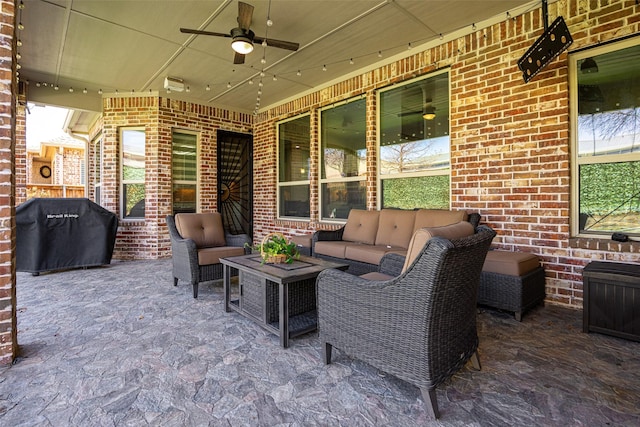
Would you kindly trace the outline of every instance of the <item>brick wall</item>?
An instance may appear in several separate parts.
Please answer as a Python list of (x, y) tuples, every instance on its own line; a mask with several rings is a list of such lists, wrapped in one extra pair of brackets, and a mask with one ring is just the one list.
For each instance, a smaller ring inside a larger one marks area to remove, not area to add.
[[(367, 98), (367, 147), (369, 153), (367, 159), (367, 207), (372, 210), (377, 204), (376, 162), (375, 89), (450, 66), (451, 96), (451, 208), (481, 212), (484, 221), (498, 232), (494, 247), (535, 253), (540, 256), (546, 271), (547, 301), (573, 307), (582, 306), (582, 269), (589, 261), (596, 259), (639, 262), (640, 244), (603, 242), (590, 239), (572, 239), (569, 231), (570, 188), (568, 54), (564, 52), (529, 83), (525, 84), (516, 62), (543, 32), (542, 10), (538, 8), (519, 16), (505, 16), (504, 21), (486, 28), (480, 28), (468, 34), (279, 106), (258, 115), (254, 129), (254, 170), (268, 172), (256, 174), (254, 181), (254, 228), (257, 239), (267, 232), (278, 231), (291, 235), (334, 226), (318, 222), (317, 178), (311, 182), (312, 214), (310, 222), (276, 220), (276, 145), (275, 130), (277, 121), (311, 111), (312, 150), (318, 150), (317, 112), (320, 107), (364, 93)], [(549, 23), (562, 14), (574, 39), (571, 51), (640, 32), (640, 8), (635, 1), (562, 0), (549, 5)], [(318, 174), (318, 164), (312, 161), (312, 177)]]
[[(170, 245), (165, 217), (172, 212), (171, 169), (171, 141), (173, 129), (188, 130), (200, 133), (199, 175), (200, 179), (199, 197), (201, 211), (215, 211), (217, 206), (216, 135), (218, 129), (244, 133), (250, 132), (252, 125), (252, 115), (234, 112), (218, 108), (152, 96), (144, 97), (113, 97), (103, 99), (103, 117), (92, 131), (92, 141), (101, 133), (103, 148), (102, 184), (102, 206), (120, 215), (119, 178), (119, 128), (124, 127), (144, 127), (146, 133), (145, 220), (120, 220), (114, 255), (115, 259), (154, 259), (170, 256)], [(95, 166), (95, 144), (90, 144), (90, 165)], [(95, 177), (90, 177), (90, 191), (93, 197)]]
[(16, 308), (16, 301), (15, 242), (15, 194), (16, 180), (15, 151), (17, 125), (16, 120), (16, 111), (17, 89), (15, 67), (16, 40), (14, 36), (15, 18), (14, 1), (0, 0), (0, 113), (2, 117), (0, 124), (0, 179), (0, 365), (10, 364), (16, 356), (18, 351)]

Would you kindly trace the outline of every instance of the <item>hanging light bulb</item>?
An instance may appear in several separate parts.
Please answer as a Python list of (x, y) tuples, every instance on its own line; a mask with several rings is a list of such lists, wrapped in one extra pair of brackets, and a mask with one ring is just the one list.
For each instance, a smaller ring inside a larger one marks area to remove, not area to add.
[(75, 92), (74, 91), (73, 87), (71, 87), (67, 90), (71, 93)]
[(83, 90), (83, 94), (87, 94), (88, 92), (88, 91), (85, 87)]
[(269, 27), (273, 26), (273, 22), (269, 17), (266, 22), (267, 26)]
[(98, 92), (99, 95), (102, 95), (103, 93), (102, 89), (99, 89)]
[(210, 91), (211, 89), (210, 85), (207, 85), (205, 89), (206, 91)]
[(273, 75), (273, 81), (277, 81), (277, 76), (275, 75)]

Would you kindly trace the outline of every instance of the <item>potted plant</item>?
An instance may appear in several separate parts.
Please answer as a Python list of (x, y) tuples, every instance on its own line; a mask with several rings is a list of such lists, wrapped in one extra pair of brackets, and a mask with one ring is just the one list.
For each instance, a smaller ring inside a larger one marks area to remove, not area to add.
[(268, 233), (263, 239), (261, 243), (253, 246), (252, 250), (256, 252), (260, 252), (262, 259), (262, 263), (272, 263), (276, 264), (281, 263), (291, 264), (293, 260), (299, 258), (299, 252), (295, 243), (287, 241), (287, 239), (280, 233)]

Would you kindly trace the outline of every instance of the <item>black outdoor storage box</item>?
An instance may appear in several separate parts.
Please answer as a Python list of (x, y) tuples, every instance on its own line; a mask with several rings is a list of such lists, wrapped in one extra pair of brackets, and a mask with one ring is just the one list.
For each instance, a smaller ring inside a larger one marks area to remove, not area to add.
[(35, 198), (27, 201), (16, 208), (16, 271), (35, 273), (72, 268), (98, 266), (110, 263), (115, 243), (118, 224), (117, 215), (84, 198)]
[(597, 332), (637, 341), (640, 341), (640, 265), (608, 262), (591, 262), (583, 269), (583, 290), (584, 294), (583, 319), (583, 332)]

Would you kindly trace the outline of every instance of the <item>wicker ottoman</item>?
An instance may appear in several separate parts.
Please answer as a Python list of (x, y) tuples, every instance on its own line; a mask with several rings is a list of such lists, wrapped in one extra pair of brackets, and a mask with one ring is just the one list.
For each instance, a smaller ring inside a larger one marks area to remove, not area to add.
[(488, 252), (481, 276), (478, 297), (478, 304), (498, 309), (514, 312), (516, 320), (521, 321), (523, 312), (543, 302), (545, 297), (545, 271), (540, 265), (538, 256), (528, 253), (493, 250)]
[(297, 248), (301, 255), (312, 256), (312, 233), (307, 235), (298, 235), (290, 237), (290, 241), (296, 243)]

